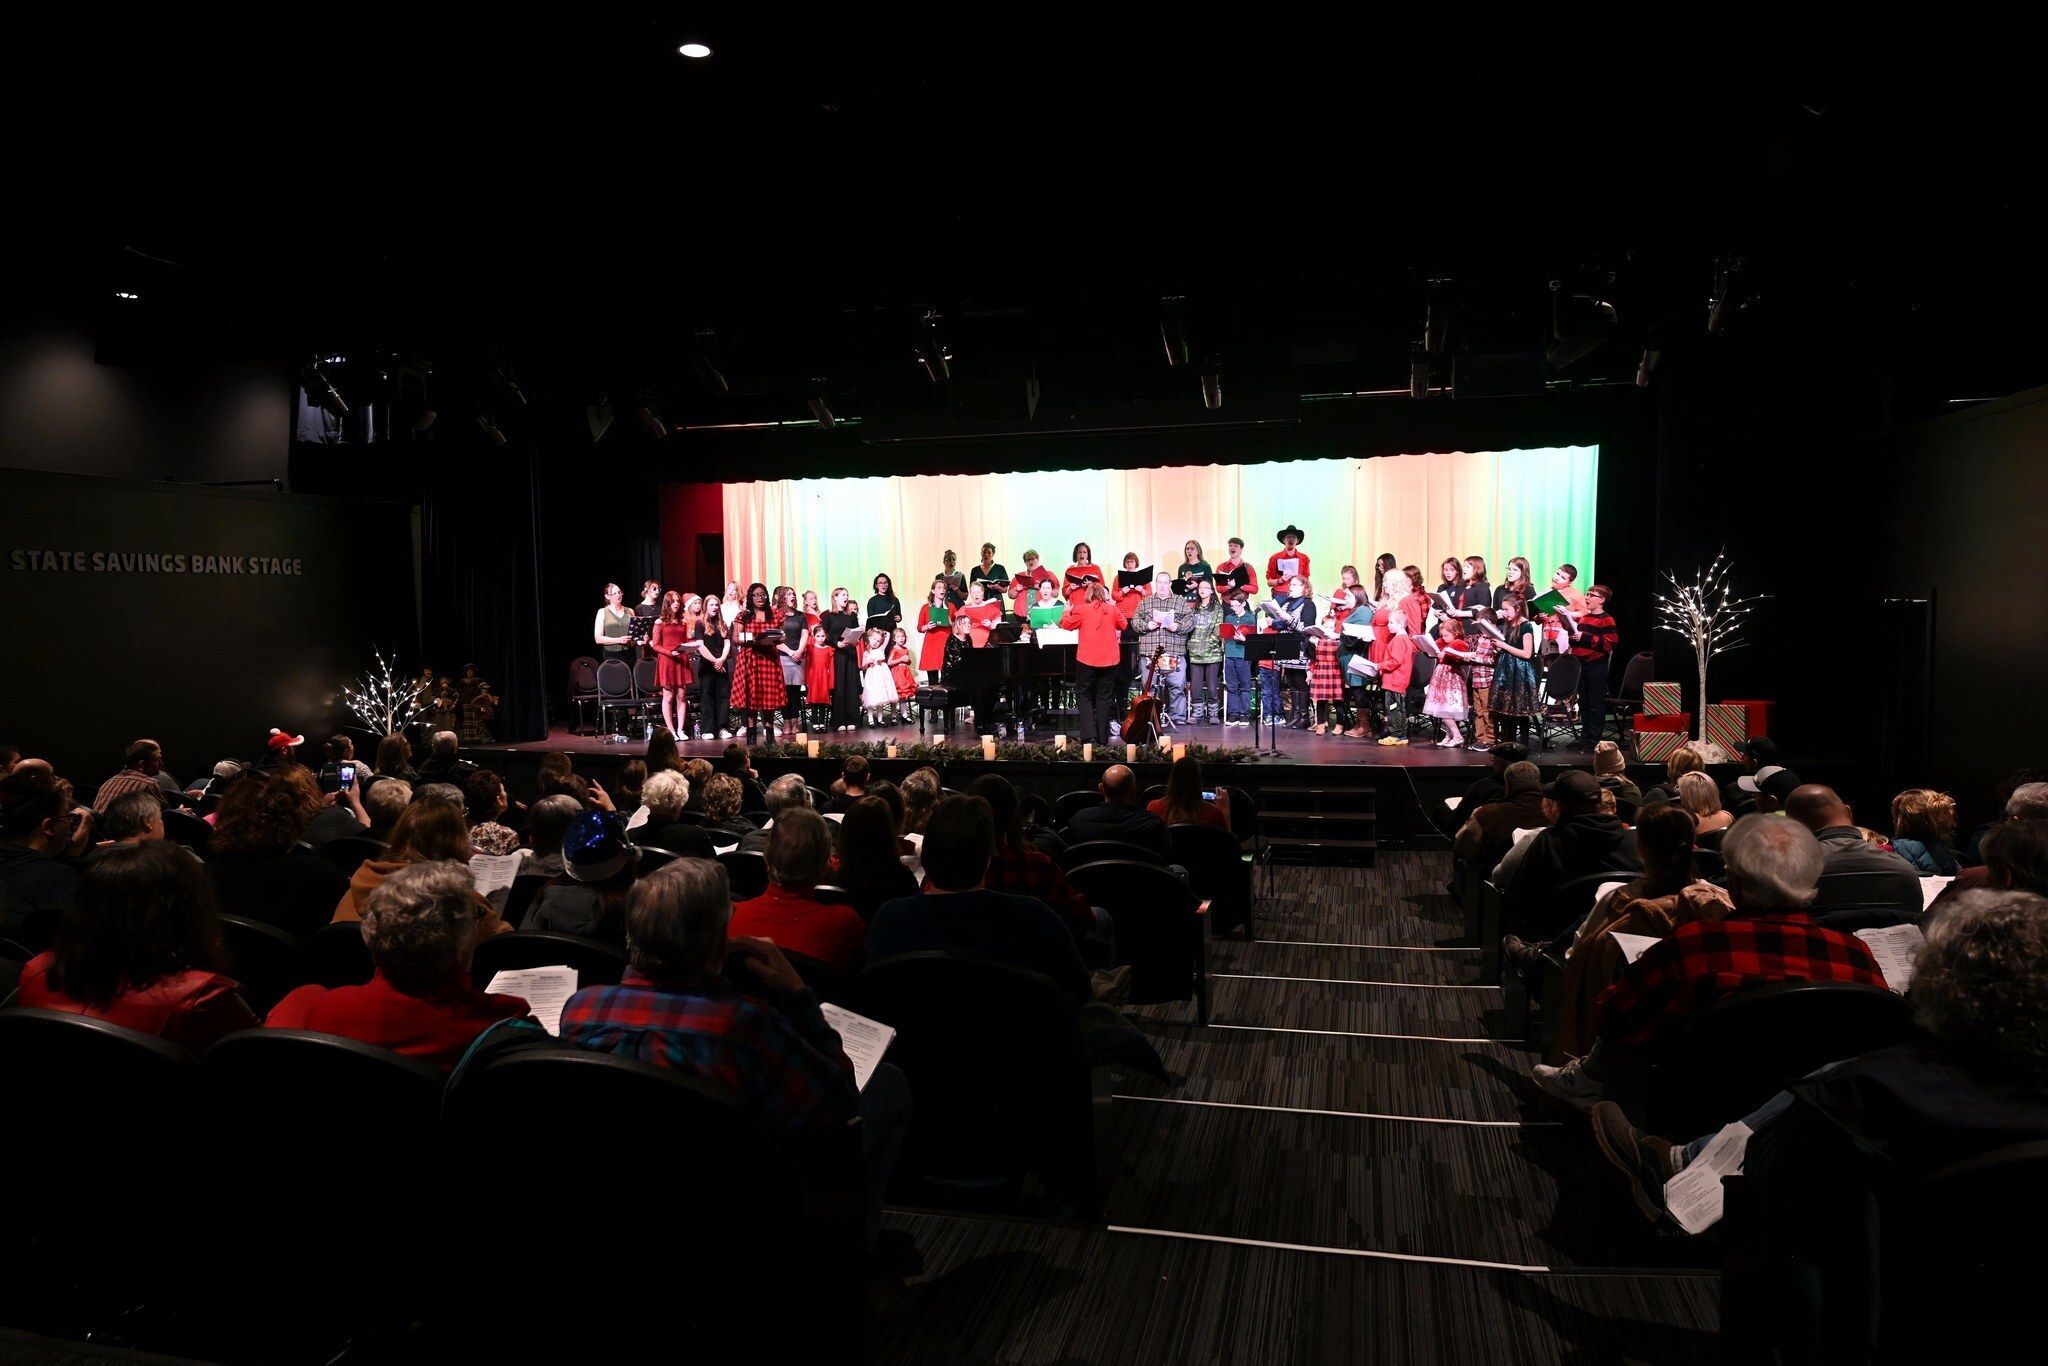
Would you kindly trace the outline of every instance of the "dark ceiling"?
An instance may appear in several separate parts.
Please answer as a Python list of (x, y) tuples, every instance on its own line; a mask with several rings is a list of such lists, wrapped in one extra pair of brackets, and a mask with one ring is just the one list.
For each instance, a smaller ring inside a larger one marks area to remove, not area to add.
[[(814, 386), (839, 417), (1030, 416), (1031, 394), (1074, 410), (1199, 402), (1199, 372), (1219, 373), (1226, 405), (1407, 385), (1433, 282), (1443, 332), (1434, 382), (1487, 373), (1480, 355), (1549, 356), (1551, 383), (1631, 383), (1644, 348), (1765, 347), (1793, 385), (1878, 373), (1910, 414), (2048, 379), (2036, 314), (2048, 296), (2031, 162), (2038, 123), (2019, 91), (1976, 67), (1771, 58), (1725, 33), (1631, 50), (1561, 34), (1475, 36), (1479, 15), (1282, 32), (1180, 23), (1121, 29), (1018, 9), (974, 22), (953, 11), (909, 33), (803, 16), (662, 18), (589, 7), (454, 17), (335, 8), (232, 29), (163, 24), (51, 38), (43, 82), (24, 90), (38, 132), (30, 160), (61, 192), (42, 196), (67, 290), (143, 292), (149, 347), (412, 356), (432, 363), (445, 402), (489, 401), (494, 366), (540, 401), (655, 400), (672, 424), (801, 419)], [(1706, 337), (1717, 264), (1740, 258), (1724, 332)], [(950, 347), (951, 380), (934, 386), (912, 348)], [(1167, 366), (1160, 323), (1183, 323), (1190, 365)], [(692, 36), (716, 49), (703, 63), (675, 53)], [(1584, 352), (1561, 366), (1560, 330)]]

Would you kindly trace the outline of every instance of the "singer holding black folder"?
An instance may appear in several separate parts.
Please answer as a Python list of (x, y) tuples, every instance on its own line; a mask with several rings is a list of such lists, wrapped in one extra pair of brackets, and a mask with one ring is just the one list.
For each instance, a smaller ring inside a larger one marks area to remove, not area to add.
[[(1295, 575), (1287, 583), (1287, 595), (1261, 604), (1259, 611), (1274, 618), (1277, 630), (1303, 632), (1315, 623), (1316, 611), (1310, 582), (1305, 576)], [(1279, 665), (1293, 713), (1289, 724), (1291, 729), (1308, 729), (1311, 706), (1308, 682), (1308, 661), (1304, 659), (1283, 662)]]
[(1085, 542), (1074, 545), (1072, 554), (1073, 562), (1066, 570), (1062, 580), (1061, 592), (1070, 605), (1086, 601), (1087, 595), (1086, 585), (1091, 581), (1099, 584), (1104, 582), (1103, 571), (1092, 561), (1092, 548)]

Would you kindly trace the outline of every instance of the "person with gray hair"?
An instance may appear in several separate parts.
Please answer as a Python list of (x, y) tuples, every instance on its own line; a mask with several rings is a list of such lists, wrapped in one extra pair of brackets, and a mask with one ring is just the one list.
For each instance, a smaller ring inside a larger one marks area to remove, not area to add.
[(781, 775), (768, 784), (765, 790), (765, 809), (771, 817), (767, 825), (742, 836), (738, 847), (741, 852), (766, 852), (770, 833), (781, 813), (787, 810), (810, 810), (812, 805), (809, 787), (800, 774), (792, 772)]
[(527, 1017), (528, 1004), (516, 996), (483, 994), (470, 981), (471, 959), (480, 930), (474, 881), (465, 865), (445, 860), (406, 864), (389, 873), (365, 899), (360, 929), (376, 972), (369, 983), (358, 986), (303, 986), (286, 995), (268, 1014), (266, 1027), (305, 1029), (351, 1038), (451, 1069), (481, 1033), (500, 1021)]
[(418, 765), (417, 779), (421, 782), (441, 782), (454, 784), (459, 792), (470, 774), (476, 771), (477, 766), (461, 758), (459, 752), (459, 738), (455, 731), (442, 730), (433, 733), (430, 756)]
[(468, 804), (467, 797), (463, 789), (449, 782), (430, 781), (422, 783), (413, 790), (413, 799), (418, 800), (430, 800), (443, 802), (453, 806), (467, 814)]
[[(1819, 894), (1810, 909), (1826, 924), (1830, 900), (1842, 906), (1844, 913), (1858, 915), (1862, 928), (1874, 923), (1862, 918), (1875, 909), (1888, 912), (1894, 924), (1918, 919), (1925, 908), (1918, 869), (1897, 854), (1867, 842), (1849, 806), (1830, 786), (1810, 784), (1793, 789), (1785, 802), (1785, 816), (1812, 831), (1823, 850), (1824, 862)], [(1830, 881), (1837, 874), (1858, 876)]]
[(163, 804), (153, 792), (135, 790), (117, 797), (102, 809), (95, 823), (95, 833), (100, 836), (99, 848), (118, 844), (133, 844), (164, 839)]
[(866, 962), (867, 927), (851, 905), (822, 903), (814, 892), (828, 870), (834, 848), (831, 825), (809, 809), (786, 810), (771, 832), (765, 857), (770, 883), (763, 893), (736, 906), (730, 933), (764, 938), (788, 952), (822, 963), (842, 976), (852, 977)]
[(794, 1141), (827, 1141), (858, 1115), (866, 1164), (867, 1228), (870, 1246), (879, 1231), (882, 1198), (909, 1120), (909, 1090), (902, 1072), (887, 1063), (878, 1064), (864, 1089), (855, 1085), (853, 1066), (810, 989), (778, 948), (764, 939), (728, 936), (733, 909), (727, 872), (716, 861), (685, 858), (640, 879), (631, 895), (626, 921), (629, 967), (619, 985), (584, 987), (564, 1004), (559, 1035), (565, 1042), (683, 1071), (734, 1091), (740, 1104), (763, 1123)]
[(1685, 923), (1630, 964), (1599, 1001), (1597, 1035), (1590, 1052), (1561, 1066), (1537, 1065), (1531, 1077), (1543, 1091), (1584, 1111), (1601, 1101), (1616, 1049), (1647, 1057), (1728, 991), (1783, 981), (1848, 982), (1885, 987), (1887, 983), (1868, 947), (1853, 935), (1816, 925), (1804, 910), (1813, 900), (1824, 859), (1820, 844), (1802, 824), (1780, 817), (1752, 815), (1738, 820), (1722, 841), (1722, 853), (1735, 909), (1723, 917)]
[(370, 787), (362, 799), (369, 822), (366, 835), (382, 842), (388, 842), (391, 830), (412, 800), (414, 793), (411, 783), (401, 778), (386, 777)]

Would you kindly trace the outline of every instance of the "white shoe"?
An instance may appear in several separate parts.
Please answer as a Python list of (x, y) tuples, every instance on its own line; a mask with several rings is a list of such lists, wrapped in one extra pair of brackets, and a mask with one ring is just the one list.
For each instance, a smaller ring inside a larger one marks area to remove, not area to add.
[(717, 738), (724, 740), (728, 740), (733, 738), (734, 732), (727, 730), (719, 730)]
[(1576, 1059), (1560, 1067), (1539, 1064), (1532, 1068), (1531, 1076), (1536, 1085), (1547, 1094), (1583, 1112), (1588, 1112), (1604, 1098), (1604, 1083), (1584, 1075), (1580, 1061)]

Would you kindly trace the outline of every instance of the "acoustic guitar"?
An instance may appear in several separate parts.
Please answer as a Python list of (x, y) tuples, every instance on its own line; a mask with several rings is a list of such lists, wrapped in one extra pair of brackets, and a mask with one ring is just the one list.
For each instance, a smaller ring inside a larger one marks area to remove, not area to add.
[(1143, 688), (1138, 697), (1134, 700), (1122, 726), (1121, 734), (1125, 743), (1148, 744), (1156, 741), (1163, 701), (1151, 692), (1156, 670), (1166, 652), (1162, 646), (1156, 649), (1147, 667)]

